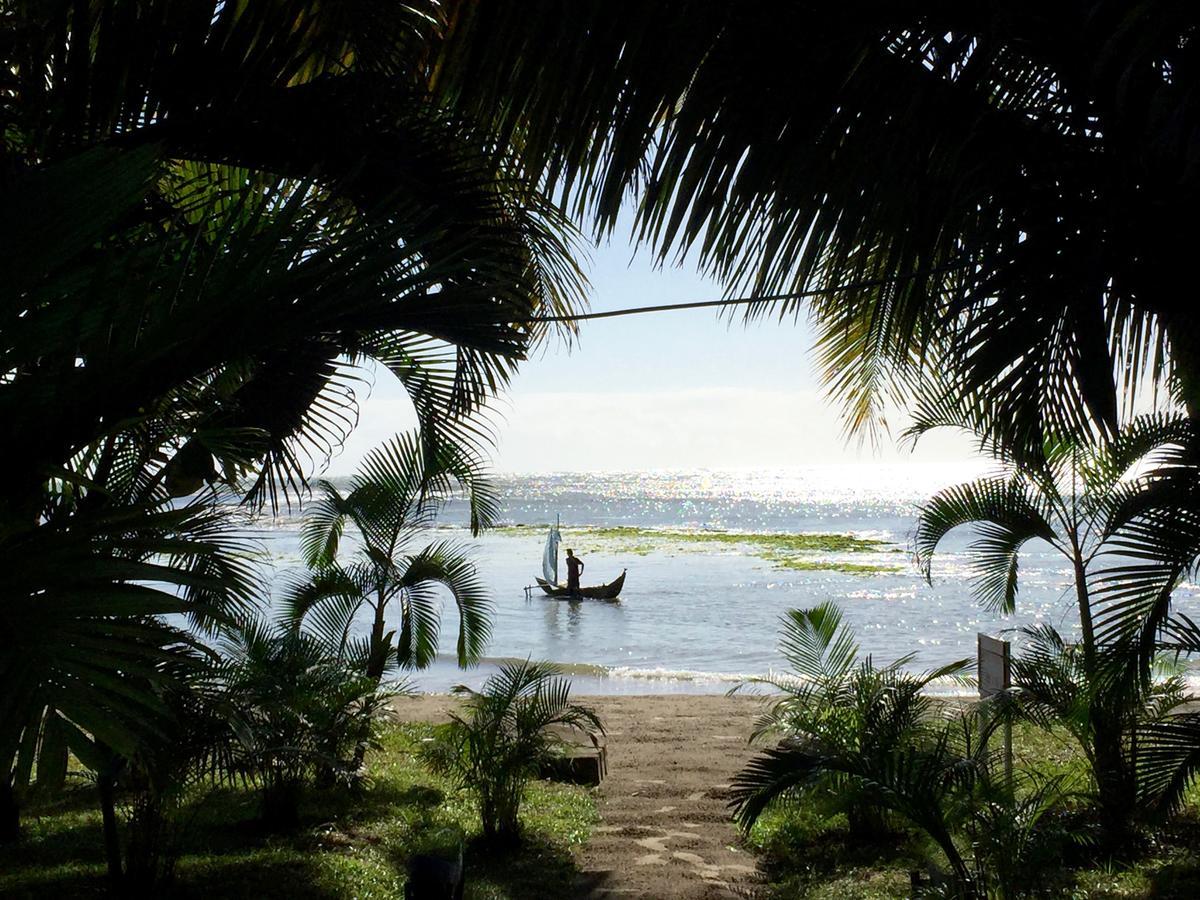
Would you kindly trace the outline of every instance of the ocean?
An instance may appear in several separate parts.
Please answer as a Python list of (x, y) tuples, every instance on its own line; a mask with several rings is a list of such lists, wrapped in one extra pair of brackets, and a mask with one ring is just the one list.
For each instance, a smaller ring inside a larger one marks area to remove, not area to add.
[[(447, 595), (441, 636), (442, 658), (430, 669), (409, 674), (418, 691), (445, 691), (458, 682), (476, 686), (503, 660), (528, 657), (560, 663), (580, 693), (722, 693), (742, 679), (782, 666), (777, 644), (779, 619), (787, 610), (835, 600), (854, 629), (863, 652), (882, 664), (913, 654), (908, 668), (926, 669), (975, 655), (978, 632), (1002, 637), (1023, 624), (1049, 622), (1069, 636), (1077, 631), (1069, 565), (1045, 543), (1030, 543), (1022, 554), (1017, 612), (1009, 618), (983, 609), (971, 596), (970, 532), (951, 533), (934, 559), (932, 585), (915, 569), (910, 548), (918, 506), (937, 490), (984, 473), (982, 464), (847, 465), (767, 470), (717, 470), (509, 475), (495, 478), (503, 501), (503, 526), (476, 539), (470, 537), (464, 504), (451, 501), (427, 539), (456, 541), (471, 551), (494, 604), (493, 633), (485, 661), (470, 670), (459, 670), (452, 659), (458, 619)], [(560, 518), (563, 542), (585, 561), (584, 585), (606, 582), (628, 571), (620, 603), (558, 601), (526, 590), (540, 573), (547, 525)], [(274, 579), (301, 571), (298, 514), (259, 521), (255, 529)], [(1196, 614), (1200, 588), (1188, 584), (1177, 593), (1177, 608)]]

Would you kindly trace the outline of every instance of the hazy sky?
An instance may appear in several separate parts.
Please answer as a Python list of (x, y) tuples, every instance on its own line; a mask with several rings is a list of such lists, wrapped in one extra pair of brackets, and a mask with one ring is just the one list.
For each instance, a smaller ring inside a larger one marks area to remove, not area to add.
[[(836, 407), (825, 400), (814, 371), (811, 331), (803, 320), (727, 323), (712, 309), (642, 315), (582, 323), (579, 341), (569, 349), (553, 338), (522, 366), (508, 394), (498, 405), (500, 443), (495, 456), (496, 470), (513, 472), (793, 466), (839, 462), (958, 461), (973, 457), (968, 440), (947, 434), (925, 437), (914, 453), (889, 446), (878, 453), (844, 441)], [(720, 287), (695, 273), (694, 267), (654, 269), (647, 252), (633, 256), (620, 229), (617, 241), (593, 250), (590, 273), (592, 310), (720, 298)], [(362, 402), (360, 425), (330, 469), (333, 474), (348, 474), (367, 449), (414, 422), (407, 398), (392, 375), (380, 372), (369, 397)]]

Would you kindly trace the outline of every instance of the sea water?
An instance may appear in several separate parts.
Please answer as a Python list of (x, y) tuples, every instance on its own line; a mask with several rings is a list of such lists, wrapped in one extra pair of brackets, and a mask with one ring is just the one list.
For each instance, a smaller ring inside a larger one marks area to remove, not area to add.
[[(458, 622), (452, 599), (445, 595), (440, 660), (429, 670), (410, 674), (416, 689), (441, 692), (460, 682), (476, 686), (504, 659), (531, 658), (559, 662), (584, 693), (723, 692), (740, 680), (785, 665), (777, 647), (781, 615), (831, 600), (839, 604), (863, 651), (881, 664), (912, 655), (907, 667), (918, 671), (975, 656), (978, 632), (1009, 638), (1022, 624), (1051, 623), (1069, 638), (1079, 631), (1069, 564), (1046, 543), (1030, 542), (1021, 553), (1017, 610), (1010, 616), (983, 608), (973, 595), (969, 529), (948, 535), (934, 559), (930, 584), (916, 568), (911, 553), (918, 508), (938, 490), (987, 471), (980, 463), (935, 466), (850, 464), (765, 471), (703, 470), (618, 473), (565, 473), (497, 476), (504, 527), (472, 539), (463, 502), (450, 502), (424, 541), (453, 540), (472, 556), (494, 604), (492, 634), (484, 663), (468, 671), (458, 670), (453, 658)], [(560, 601), (526, 589), (540, 573), (547, 525), (560, 518), (564, 549), (570, 546), (585, 562), (583, 585), (606, 583), (628, 570), (620, 603)], [(257, 522), (255, 530), (275, 582), (303, 571), (298, 547), (302, 513)], [(840, 534), (879, 543), (781, 554), (771, 546), (771, 536), (783, 534)], [(1186, 584), (1176, 595), (1177, 609), (1196, 614), (1200, 589)], [(367, 631), (369, 611), (364, 610), (355, 628)]]

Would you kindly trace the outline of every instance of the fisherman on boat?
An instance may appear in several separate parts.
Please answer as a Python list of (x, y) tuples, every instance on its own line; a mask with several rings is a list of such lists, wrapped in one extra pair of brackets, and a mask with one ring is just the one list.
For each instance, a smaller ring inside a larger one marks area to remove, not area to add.
[(568, 590), (571, 595), (579, 595), (580, 591), (580, 578), (585, 566), (582, 560), (573, 554), (573, 550), (568, 548), (566, 551), (566, 561), (568, 569)]

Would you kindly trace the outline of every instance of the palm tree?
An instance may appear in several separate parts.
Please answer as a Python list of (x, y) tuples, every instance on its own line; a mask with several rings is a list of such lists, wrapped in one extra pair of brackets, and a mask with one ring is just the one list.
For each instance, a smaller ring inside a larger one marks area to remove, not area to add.
[[(977, 598), (989, 610), (1011, 614), (1017, 606), (1020, 550), (1028, 541), (1039, 539), (1049, 544), (1071, 567), (1080, 634), (1078, 645), (1070, 645), (1050, 626), (1022, 629), (1028, 646), (1013, 667), (1021, 711), (1042, 726), (1064, 725), (1079, 743), (1091, 767), (1104, 824), (1111, 840), (1121, 840), (1137, 811), (1161, 803), (1140, 779), (1142, 742), (1136, 735), (1154, 732), (1185, 699), (1178, 679), (1154, 679), (1152, 667), (1160, 647), (1158, 635), (1169, 620), (1170, 596), (1195, 549), (1162, 554), (1164, 528), (1146, 528), (1147, 497), (1155, 492), (1158, 474), (1131, 477), (1133, 468), (1190, 439), (1191, 421), (1181, 416), (1154, 415), (1137, 418), (1111, 440), (1090, 445), (1064, 440), (1046, 445), (1040, 453), (1004, 439), (1005, 429), (997, 423), (982, 427), (978, 408), (967, 402), (943, 399), (919, 408), (914, 433), (952, 424), (977, 434), (1000, 464), (1000, 473), (941, 491), (921, 510), (914, 540), (918, 563), (929, 578), (936, 549), (950, 530), (969, 525), (978, 535), (970, 546)], [(1190, 776), (1185, 766), (1175, 773), (1186, 782)]]
[[(0, 837), (16, 833), (16, 800), (39, 752), (63, 760), (64, 735), (95, 734), (126, 755), (155, 727), (159, 655), (203, 638), (165, 627), (159, 617), (178, 612), (209, 628), (248, 597), (244, 557), (229, 550), (216, 496), (227, 488), (252, 508), (294, 500), (355, 423), (354, 366), (373, 361), (402, 380), (426, 429), (477, 445), (490, 436), (476, 415), (545, 328), (532, 321), (541, 311), (570, 312), (583, 285), (571, 255), (571, 231), (502, 146), (431, 96), (422, 79), (434, 6), (385, 4), (372, 16), (345, 16), (341, 7), (292, 1), (266, 5), (78, 1), (65, 4), (11, 3), (4, 18), (7, 88), (0, 100), (0, 237), (6, 248), (0, 263), (0, 416), (17, 439), (0, 448), (6, 479), (0, 494), (0, 621), (10, 639), (0, 646), (0, 671), (13, 687), (0, 702)], [(35, 767), (53, 775), (57, 762)]]
[[(757, 722), (751, 740), (783, 735), (785, 747), (805, 757), (814, 753), (851, 756), (880, 762), (901, 748), (912, 746), (934, 726), (936, 702), (924, 693), (929, 684), (938, 679), (959, 677), (969, 664), (965, 659), (915, 676), (904, 671), (914, 658), (911, 654), (878, 668), (870, 657), (860, 658), (860, 649), (838, 606), (830, 601), (810, 610), (790, 610), (782, 619), (780, 649), (791, 670), (748, 680), (744, 685), (764, 685), (773, 691), (769, 706)], [(876, 805), (858, 789), (856, 783), (831, 771), (827, 779), (814, 778), (807, 771), (785, 772), (781, 756), (776, 778), (757, 784), (753, 794), (745, 794), (746, 809), (761, 810), (775, 800), (800, 791), (804, 797), (847, 814), (851, 832), (859, 836), (876, 835), (887, 828)]]
[(219, 675), (228, 705), (236, 711), (242, 725), (233, 742), (231, 771), (256, 778), (262, 789), (262, 819), (274, 827), (291, 827), (297, 823), (299, 798), (305, 785), (356, 784), (360, 779), (361, 761), (367, 749), (377, 745), (379, 721), (389, 699), (400, 691), (383, 687), (348, 658), (339, 655), (325, 638), (285, 627), (271, 627), (257, 618), (250, 618), (225, 631)]
[[(1142, 374), (1178, 391), (1193, 414), (1200, 414), (1200, 377), (1188, 247), (1196, 241), (1190, 213), (1200, 188), (1197, 145), (1178, 138), (1197, 129), (1194, 7), (1160, 0), (1063, 4), (933, 3), (756, 4), (581, 2), (542, 1), (518, 4), (449, 3), (449, 28), (436, 32), (435, 89), (513, 136), (527, 164), (606, 233), (631, 193), (638, 206), (634, 232), (667, 260), (690, 254), (734, 294), (792, 295), (750, 306), (750, 317), (811, 311), (827, 385), (857, 428), (881, 421), (889, 396), (905, 401), (910, 383), (941, 368), (957, 368), (1037, 445), (1049, 431), (1076, 431), (1089, 421), (1111, 432)], [(833, 289), (819, 299), (794, 296), (809, 289)]]
[(478, 798), (485, 841), (511, 845), (520, 841), (519, 809), (527, 783), (552, 756), (561, 741), (552, 728), (604, 733), (602, 724), (592, 709), (570, 702), (570, 683), (553, 664), (527, 661), (502, 664), (498, 672), (488, 678), (480, 692), (459, 684), (454, 692), (465, 697), (466, 717), (453, 711), (450, 724), (443, 726), (436, 740), (425, 749), (425, 759), (434, 770), (451, 776)]
[(225, 513), (202, 498), (182, 506), (146, 503), (99, 506), (81, 510), (68, 503), (61, 512), (48, 511), (43, 522), (8, 531), (0, 542), (0, 619), (6, 636), (0, 654), (0, 677), (7, 686), (0, 700), (0, 809), (3, 838), (17, 837), (20, 800), (35, 770), (40, 784), (52, 790), (66, 772), (68, 749), (83, 761), (96, 756), (87, 749), (97, 742), (124, 759), (136, 756), (139, 747), (169, 730), (172, 712), (162, 699), (194, 665), (194, 650), (202, 641), (201, 633), (168, 623), (164, 617), (189, 616), (196, 628), (219, 622), (248, 605), (257, 589), (255, 570), (245, 560), (246, 542), (230, 529)]
[[(142, 417), (181, 387), (203, 385), (220, 404), (179, 463), (185, 484), (221, 472), (231, 461), (203, 438), (216, 429), (258, 438), (236, 463), (268, 463), (251, 485), (255, 500), (300, 488), (307, 455), (320, 463), (354, 423), (346, 361), (374, 360), (403, 380), (420, 412), (439, 415), (447, 428), (502, 386), (541, 328), (529, 321), (542, 309), (569, 312), (583, 284), (569, 253), (571, 231), (490, 137), (434, 103), (411, 75), (422, 67), (423, 37), (435, 22), (421, 4), (406, 4), (366, 19), (294, 0), (254, 10), (215, 1), (181, 12), (168, 3), (81, 3), (63, 5), (19, 4), (6, 22), (23, 33), (12, 45), (13, 91), (6, 95), (5, 267), (3, 272), (6, 377), (0, 408), (12, 428), (28, 432), (28, 439), (1, 451), (16, 477), (2, 498), (27, 513), (46, 474), (120, 425)], [(54, 417), (42, 415), (52, 400), (65, 398)]]
[[(440, 585), (451, 592), (459, 612), (458, 663), (464, 666), (477, 661), (490, 635), (490, 601), (469, 557), (449, 542), (439, 541), (414, 549), (411, 544), (432, 522), (454, 489), (464, 491), (470, 506), (471, 530), (475, 534), (495, 521), (497, 500), (485, 478), (481, 460), (464, 447), (435, 440), (426, 432), (403, 433), (367, 454), (346, 495), (330, 482), (320, 482), (320, 495), (306, 516), (301, 535), (302, 550), (313, 574), (285, 597), (287, 617), (297, 628), (311, 618), (325, 634), (335, 635), (348, 654), (358, 659), (366, 674), (378, 682), (391, 658), (403, 668), (427, 668), (437, 656), (441, 601), (435, 588)], [(351, 640), (351, 625), (364, 606), (371, 612), (371, 630), (365, 643)], [(346, 525), (353, 527), (358, 545), (350, 562), (338, 559)], [(398, 612), (398, 628), (388, 629), (390, 614)]]
[(1052, 826), (1050, 815), (1060, 810), (1069, 790), (1063, 779), (1018, 773), (1018, 778), (1000, 777), (997, 756), (988, 750), (989, 740), (1006, 715), (1002, 705), (990, 700), (968, 708), (948, 707), (921, 693), (932, 678), (960, 673), (966, 662), (915, 677), (894, 666), (875, 670), (868, 659), (856, 662), (853, 638), (834, 606), (827, 604), (809, 611), (792, 611), (784, 621), (784, 652), (800, 661), (793, 677), (767, 679), (766, 683), (785, 692), (758, 726), (791, 733), (788, 738), (752, 759), (732, 782), (731, 805), (739, 825), (747, 831), (771, 807), (788, 802), (806, 802), (827, 795), (850, 814), (851, 831), (864, 835), (854, 823), (881, 823), (897, 818), (923, 831), (943, 854), (950, 869), (949, 896), (1017, 898), (1044, 884), (1046, 872), (1059, 864), (1063, 834)]
[(944, 716), (936, 710), (920, 730), (910, 732), (903, 741), (864, 752), (818, 739), (807, 742), (788, 742), (759, 753), (734, 779), (730, 798), (736, 820), (747, 831), (770, 806), (835, 784), (852, 794), (857, 802), (877, 815), (896, 817), (924, 832), (943, 854), (950, 869), (949, 896), (1016, 898), (1043, 884), (1045, 872), (1060, 863), (1055, 840), (1062, 838), (1047, 827), (1048, 815), (1060, 809), (1068, 790), (1060, 778), (1045, 779), (1020, 773), (1015, 785), (997, 774), (1001, 767), (986, 746), (1002, 718), (986, 705)]

